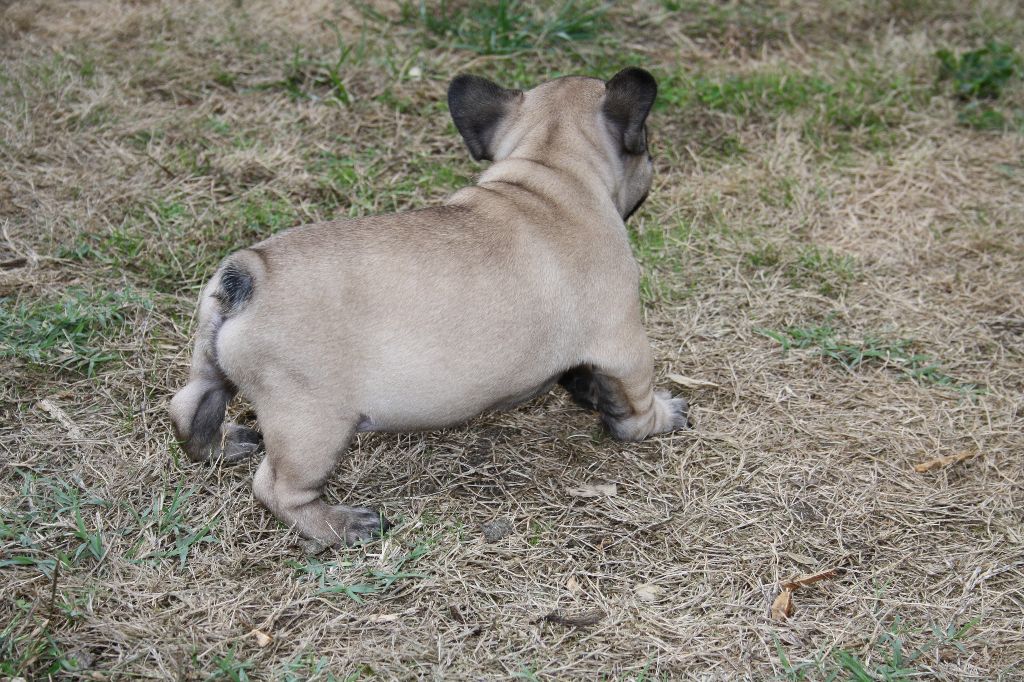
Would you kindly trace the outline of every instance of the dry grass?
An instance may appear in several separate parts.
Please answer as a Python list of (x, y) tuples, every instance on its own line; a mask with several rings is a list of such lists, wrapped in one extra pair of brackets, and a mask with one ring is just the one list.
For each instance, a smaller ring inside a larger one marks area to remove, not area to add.
[[(1024, 656), (1024, 304), (1024, 145), (1020, 80), (998, 102), (1011, 121), (1004, 130), (981, 131), (956, 123), (960, 106), (935, 82), (937, 49), (971, 50), (990, 38), (1021, 45), (1024, 19), (1017, 2), (843, 2), (828, 10), (810, 3), (649, 3), (611, 10), (572, 36), (504, 55), (483, 55), (436, 34), (398, 6), (271, 2), (200, 3), (10, 2), (0, 13), (0, 369), (0, 674), (27, 678), (328, 679), (670, 679), (1021, 679)], [(447, 120), (442, 98), (449, 77), (464, 69), (524, 85), (563, 71), (609, 75), (625, 63), (641, 63), (658, 73), (663, 101), (651, 122), (661, 172), (650, 202), (632, 224), (659, 370), (714, 383), (688, 389), (696, 428), (640, 444), (617, 444), (559, 393), (444, 433), (361, 437), (329, 489), (339, 502), (379, 505), (399, 524), (387, 539), (364, 547), (315, 555), (253, 502), (249, 485), (254, 463), (224, 469), (187, 465), (174, 447), (164, 410), (186, 372), (191, 313), (200, 283), (226, 252), (297, 222), (418, 206), (440, 199), (476, 172)], [(768, 613), (781, 579), (832, 568), (842, 575), (796, 592), (793, 618), (776, 623)], [(567, 490), (596, 481), (616, 484), (613, 496), (577, 498)], [(964, 451), (977, 455), (923, 474), (912, 465)], [(507, 521), (506, 538), (486, 540), (480, 524)], [(458, 40), (479, 37), (471, 21)]]

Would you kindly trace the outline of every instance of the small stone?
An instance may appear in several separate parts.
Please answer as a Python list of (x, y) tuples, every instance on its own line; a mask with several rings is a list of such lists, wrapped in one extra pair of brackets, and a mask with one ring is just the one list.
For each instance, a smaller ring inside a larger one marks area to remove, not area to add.
[(506, 519), (497, 519), (493, 521), (482, 523), (481, 527), (485, 540), (489, 542), (497, 542), (511, 534), (514, 530), (511, 522)]
[(645, 583), (636, 586), (634, 589), (636, 596), (643, 601), (648, 602), (653, 602), (658, 601), (660, 597), (664, 594), (664, 589), (652, 583)]
[(264, 648), (270, 645), (273, 640), (272, 636), (259, 629), (253, 629), (250, 634), (255, 638), (258, 647)]

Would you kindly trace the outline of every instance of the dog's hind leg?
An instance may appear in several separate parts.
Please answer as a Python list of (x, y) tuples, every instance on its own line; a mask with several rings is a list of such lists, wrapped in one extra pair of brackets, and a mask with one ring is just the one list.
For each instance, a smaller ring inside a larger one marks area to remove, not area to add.
[(253, 488), (255, 497), (279, 519), (305, 537), (330, 545), (352, 544), (361, 540), (368, 540), (388, 529), (391, 524), (374, 509), (327, 504), (322, 498), (322, 491), (339, 458), (346, 451), (359, 422), (358, 416), (347, 418), (311, 405), (301, 406), (293, 403), (270, 406), (256, 404), (267, 447), (267, 454), (254, 475)]
[(219, 460), (225, 462), (237, 461), (261, 451), (262, 438), (258, 431), (229, 423), (223, 424), (227, 404), (236, 393), (236, 389), (217, 364), (215, 348), (216, 336), (223, 320), (219, 302), (215, 295), (219, 281), (217, 276), (207, 287), (201, 300), (199, 311), (199, 328), (193, 354), (189, 381), (172, 399), (169, 410), (175, 435), (191, 461)]
[(655, 391), (653, 385), (653, 364), (649, 343), (643, 334), (632, 335), (632, 344), (617, 347), (617, 352), (609, 352), (593, 363), (588, 394), (593, 396), (604, 423), (615, 437), (621, 440), (641, 440), (651, 435), (686, 428), (688, 407), (685, 399), (672, 397), (667, 391)]
[(598, 401), (599, 395), (595, 378), (593, 368), (587, 365), (580, 365), (563, 373), (557, 382), (568, 391), (575, 402), (582, 407), (592, 410), (598, 409), (599, 405)]

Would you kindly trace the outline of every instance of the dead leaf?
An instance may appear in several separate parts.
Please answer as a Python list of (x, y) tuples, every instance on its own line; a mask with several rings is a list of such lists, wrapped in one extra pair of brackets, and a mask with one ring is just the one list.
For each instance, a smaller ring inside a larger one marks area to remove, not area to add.
[(839, 573), (840, 569), (834, 568), (812, 574), (802, 575), (780, 583), (781, 586), (784, 590), (795, 591), (801, 587), (808, 586), (820, 581), (836, 577)]
[(645, 583), (636, 586), (633, 591), (639, 599), (646, 602), (656, 602), (663, 594), (665, 590), (661, 587), (652, 583)]
[(665, 378), (682, 387), (689, 388), (710, 387), (717, 388), (720, 386), (714, 382), (692, 378), (677, 374), (667, 374)]
[(253, 629), (250, 634), (255, 637), (257, 646), (260, 648), (264, 648), (271, 644), (272, 640), (272, 636), (258, 629)]
[(795, 606), (793, 600), (793, 591), (784, 588), (771, 604), (771, 615), (772, 619), (780, 622), (787, 620), (795, 611)]
[(84, 440), (85, 436), (82, 430), (67, 414), (64, 410), (48, 399), (39, 400), (38, 406), (49, 414), (55, 420), (61, 424), (67, 431), (68, 436), (75, 440)]
[(581, 588), (577, 579), (575, 576), (570, 576), (566, 583), (566, 588), (571, 592), (575, 593), (579, 592)]
[(605, 484), (598, 484), (584, 484), (578, 487), (570, 488), (566, 488), (566, 492), (570, 495), (576, 497), (586, 498), (605, 497), (617, 495), (617, 485), (613, 483)]
[(942, 468), (974, 457), (979, 453), (970, 451), (966, 451), (958, 454), (936, 458), (913, 466), (916, 473), (924, 473), (933, 469)]
[(833, 578), (840, 574), (841, 569), (833, 568), (818, 573), (802, 575), (780, 582), (781, 592), (774, 600), (770, 609), (772, 619), (781, 622), (787, 620), (795, 611), (794, 593), (799, 589), (827, 579)]

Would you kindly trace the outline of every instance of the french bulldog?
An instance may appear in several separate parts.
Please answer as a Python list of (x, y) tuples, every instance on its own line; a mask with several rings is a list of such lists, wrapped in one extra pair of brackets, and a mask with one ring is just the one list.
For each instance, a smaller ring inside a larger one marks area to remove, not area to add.
[[(653, 388), (653, 356), (641, 319), (638, 270), (624, 222), (644, 202), (652, 184), (653, 162), (648, 150), (646, 122), (657, 94), (656, 80), (642, 68), (626, 68), (610, 80), (566, 76), (526, 90), (507, 89), (479, 76), (459, 75), (447, 90), (450, 113), (473, 158), (492, 162), (475, 184), (458, 190), (443, 205), (394, 214), (312, 224), (290, 229), (227, 257), (202, 291), (189, 382), (171, 399), (170, 413), (176, 437), (192, 461), (236, 460), (266, 449), (253, 481), (254, 497), (299, 534), (326, 544), (349, 544), (378, 535), (390, 525), (376, 510), (327, 504), (321, 491), (355, 433), (362, 431), (404, 432), (454, 426), (484, 411), (508, 408), (546, 392), (559, 382), (581, 405), (597, 411), (614, 438), (634, 441), (687, 426), (687, 402)], [(254, 405), (260, 431), (224, 422), (226, 405), (238, 392)]]

